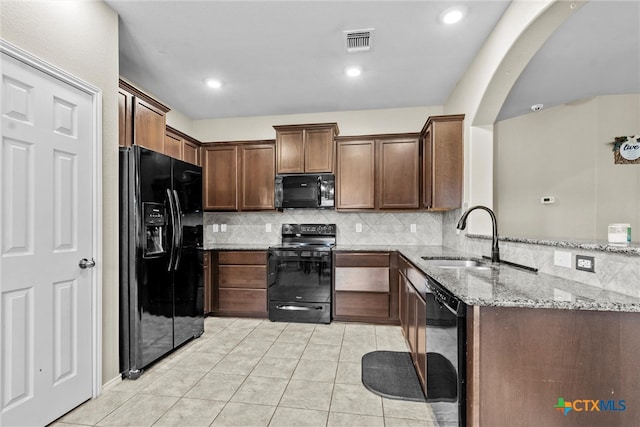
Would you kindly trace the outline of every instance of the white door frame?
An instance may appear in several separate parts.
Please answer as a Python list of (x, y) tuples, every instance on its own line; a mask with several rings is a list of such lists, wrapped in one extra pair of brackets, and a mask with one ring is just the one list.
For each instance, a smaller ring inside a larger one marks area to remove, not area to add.
[(55, 66), (3, 39), (0, 39), (0, 51), (32, 67), (90, 95), (92, 99), (92, 107), (93, 133), (92, 137), (93, 151), (93, 172), (92, 205), (93, 212), (92, 225), (93, 229), (92, 238), (92, 253), (96, 262), (95, 268), (88, 269), (91, 275), (91, 321), (92, 341), (91, 345), (92, 361), (92, 398), (98, 397), (102, 388), (102, 279), (103, 273), (102, 250), (102, 213), (101, 209), (102, 191), (102, 90)]

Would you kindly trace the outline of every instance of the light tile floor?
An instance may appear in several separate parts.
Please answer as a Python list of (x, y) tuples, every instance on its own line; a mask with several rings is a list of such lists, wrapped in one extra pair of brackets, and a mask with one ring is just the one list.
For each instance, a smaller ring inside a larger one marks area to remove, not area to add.
[(58, 420), (52, 426), (61, 427), (74, 425), (103, 426), (348, 426), (436, 426), (429, 404), (386, 399), (367, 390), (361, 383), (361, 356), (373, 350), (408, 351), (400, 327), (335, 322), (329, 325), (290, 323), (277, 323), (259, 319), (209, 317), (205, 319), (205, 333), (147, 370), (138, 380), (125, 380), (103, 391), (99, 398), (89, 401)]

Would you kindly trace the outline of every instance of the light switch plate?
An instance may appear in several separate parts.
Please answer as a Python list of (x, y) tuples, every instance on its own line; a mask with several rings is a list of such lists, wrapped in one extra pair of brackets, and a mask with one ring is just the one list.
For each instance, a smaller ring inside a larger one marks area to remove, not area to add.
[(410, 230), (412, 233), (416, 233), (417, 231), (416, 224), (410, 224)]
[(227, 225), (225, 224), (221, 224), (220, 227), (220, 231), (222, 232), (226, 232), (227, 230)]
[(355, 226), (356, 232), (360, 233), (361, 231), (362, 233), (362, 224), (360, 223), (356, 223)]
[(270, 223), (266, 223), (265, 226), (265, 232), (270, 233), (272, 230), (272, 224)]
[(211, 226), (212, 232), (217, 233), (219, 230), (219, 225), (217, 224), (212, 224)]
[(572, 268), (571, 257), (571, 252), (561, 251), (554, 251), (554, 265), (567, 268)]

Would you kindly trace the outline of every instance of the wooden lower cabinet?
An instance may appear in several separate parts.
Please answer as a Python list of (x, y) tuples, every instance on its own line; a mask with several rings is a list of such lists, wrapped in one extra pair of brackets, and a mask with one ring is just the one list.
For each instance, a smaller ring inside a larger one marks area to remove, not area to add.
[[(534, 426), (563, 427), (638, 426), (639, 420), (640, 372), (638, 358), (640, 351), (640, 312), (605, 312), (582, 310), (488, 307), (469, 307), (467, 321), (467, 426)], [(561, 398), (574, 408), (566, 414), (555, 407)], [(599, 401), (594, 409), (592, 401)]]
[(204, 314), (207, 315), (211, 313), (213, 304), (212, 297), (212, 285), (211, 262), (211, 255), (210, 251), (205, 251), (203, 255), (203, 271), (204, 293)]
[(426, 355), (427, 351), (426, 346), (426, 302), (417, 290), (424, 285), (425, 278), (423, 274), (401, 256), (398, 263), (399, 311), (399, 316), (402, 330), (409, 347), (412, 360), (415, 367), (424, 390), (426, 391), (426, 372), (427, 368), (426, 359)]
[(267, 317), (267, 251), (215, 251), (213, 255), (213, 264), (215, 271), (212, 282), (211, 302), (213, 314), (235, 316)]
[(390, 285), (390, 263), (391, 254), (384, 252), (334, 252), (334, 281), (333, 312), (334, 320), (345, 321), (359, 321), (377, 323), (394, 323), (397, 311), (392, 309), (392, 302), (397, 300), (395, 293), (396, 287)]

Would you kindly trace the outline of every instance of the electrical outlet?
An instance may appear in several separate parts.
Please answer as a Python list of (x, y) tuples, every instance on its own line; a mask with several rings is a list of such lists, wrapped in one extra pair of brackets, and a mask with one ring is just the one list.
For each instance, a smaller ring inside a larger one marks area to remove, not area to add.
[(554, 251), (554, 265), (567, 268), (571, 268), (572, 267), (571, 262), (571, 252), (561, 251)]
[(213, 233), (217, 233), (219, 230), (219, 225), (217, 224), (212, 224), (211, 227)]
[(576, 255), (576, 269), (578, 270), (590, 272), (595, 272), (595, 258), (590, 256)]
[(225, 224), (221, 224), (220, 227), (220, 231), (222, 232), (226, 232), (227, 230), (227, 225)]
[(410, 224), (410, 230), (412, 233), (416, 233), (417, 231), (416, 224)]
[(272, 230), (272, 224), (270, 223), (266, 223), (265, 226), (265, 232), (270, 233)]
[(356, 232), (360, 233), (361, 231), (362, 233), (362, 224), (360, 223), (356, 223), (355, 226)]

